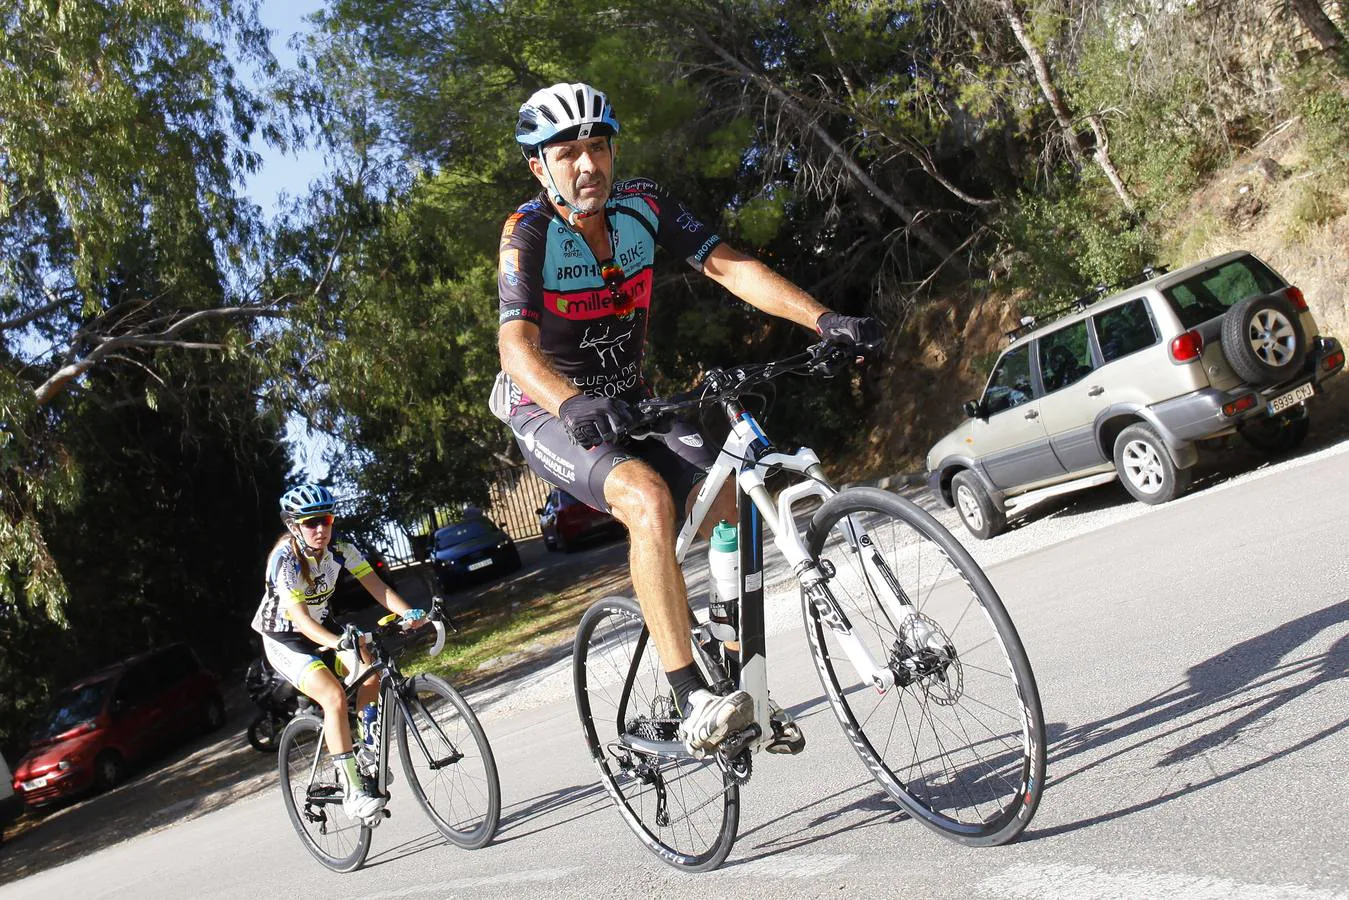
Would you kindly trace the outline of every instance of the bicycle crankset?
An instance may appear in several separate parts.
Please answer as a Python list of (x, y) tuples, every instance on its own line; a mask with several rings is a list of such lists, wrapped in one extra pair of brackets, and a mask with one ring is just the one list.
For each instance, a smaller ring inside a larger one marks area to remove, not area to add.
[(719, 767), (735, 784), (743, 786), (748, 783), (752, 775), (752, 754), (749, 744), (760, 736), (761, 732), (757, 724), (752, 723), (743, 730), (729, 736), (720, 744), (715, 752), (714, 757)]

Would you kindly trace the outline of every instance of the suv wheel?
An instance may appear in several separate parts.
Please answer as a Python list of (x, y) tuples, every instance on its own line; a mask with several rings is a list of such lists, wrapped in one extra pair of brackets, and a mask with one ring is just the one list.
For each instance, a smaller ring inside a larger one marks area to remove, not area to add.
[(1255, 384), (1275, 384), (1289, 379), (1299, 372), (1306, 357), (1307, 347), (1297, 310), (1290, 301), (1280, 295), (1262, 295), (1248, 298), (1234, 305), (1227, 313), (1222, 323), (1221, 341), (1224, 354), (1233, 371), (1245, 381)]
[(1177, 468), (1162, 440), (1150, 425), (1138, 423), (1125, 428), (1116, 439), (1114, 447), (1114, 463), (1120, 478), (1131, 495), (1145, 504), (1158, 504), (1170, 501), (1184, 492), (1191, 481), (1191, 471)]
[(988, 539), (1002, 532), (1006, 525), (1005, 513), (997, 506), (974, 475), (967, 471), (961, 471), (952, 479), (952, 493), (956, 508), (964, 525), (973, 536), (980, 539)]
[(1290, 453), (1302, 444), (1309, 432), (1310, 418), (1305, 409), (1290, 413), (1286, 413), (1273, 417), (1251, 419), (1241, 425), (1239, 431), (1243, 438), (1258, 451), (1274, 456)]

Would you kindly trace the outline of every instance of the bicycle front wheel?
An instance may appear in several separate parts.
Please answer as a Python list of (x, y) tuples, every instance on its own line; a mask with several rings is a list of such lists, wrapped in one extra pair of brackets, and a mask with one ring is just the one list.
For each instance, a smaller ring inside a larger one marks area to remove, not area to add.
[(410, 678), (405, 696), (412, 719), (400, 713), (397, 734), (398, 753), (415, 798), (442, 834), (454, 844), (469, 849), (478, 849), (491, 841), (497, 830), (500, 812), (500, 787), (494, 759), (486, 734), (470, 706), (453, 686), (435, 675), (425, 674)]
[(577, 704), (587, 746), (597, 765), (602, 782), (629, 826), (649, 849), (668, 864), (687, 871), (705, 871), (717, 868), (727, 857), (737, 836), (739, 808), (739, 788), (712, 760), (689, 757), (678, 740), (679, 718), (674, 706), (672, 692), (635, 600), (613, 596), (594, 603), (583, 615), (575, 641), (573, 666)]
[(371, 829), (345, 815), (342, 804), (344, 792), (331, 757), (324, 748), (321, 719), (308, 715), (300, 715), (291, 721), (281, 733), (278, 748), (278, 768), (286, 811), (304, 846), (320, 863), (337, 872), (351, 872), (363, 866), (370, 846)]
[[(857, 488), (833, 496), (814, 514), (807, 532), (807, 549), (825, 572), (828, 597), (803, 597), (810, 646), (828, 699), (857, 753), (882, 787), (917, 820), (954, 840), (971, 845), (999, 845), (1013, 840), (1026, 828), (1038, 805), (1044, 781), (1045, 742), (1042, 714), (1035, 681), (1021, 641), (998, 595), (976, 562), (939, 522), (911, 502), (879, 489)], [(839, 639), (850, 632), (864, 645), (876, 664), (895, 678), (884, 691), (857, 673)]]

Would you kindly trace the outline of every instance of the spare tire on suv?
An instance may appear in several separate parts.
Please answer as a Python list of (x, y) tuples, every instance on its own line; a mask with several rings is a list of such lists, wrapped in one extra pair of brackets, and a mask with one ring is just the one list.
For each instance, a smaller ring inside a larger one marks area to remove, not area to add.
[(1222, 321), (1221, 340), (1224, 354), (1234, 373), (1247, 382), (1262, 385), (1276, 384), (1290, 379), (1300, 371), (1305, 360), (1308, 348), (1297, 310), (1291, 301), (1280, 294), (1268, 294), (1249, 297), (1232, 306)]

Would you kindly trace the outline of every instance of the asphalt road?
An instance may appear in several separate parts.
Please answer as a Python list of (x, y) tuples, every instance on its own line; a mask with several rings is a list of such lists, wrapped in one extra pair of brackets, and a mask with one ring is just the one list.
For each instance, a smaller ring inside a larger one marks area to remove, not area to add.
[(473, 853), (445, 845), (398, 783), (366, 869), (342, 877), (323, 870), (300, 848), (275, 790), (266, 790), (221, 810), (153, 832), (1, 888), (0, 897), (226, 897), (308, 894), (375, 898), (492, 897), (744, 896), (766, 892), (804, 897), (1132, 898), (1349, 898), (1349, 796), (1343, 789), (1349, 703), (1349, 441), (1238, 477), (1216, 477), (1194, 494), (1162, 507), (1142, 507), (1107, 491), (1080, 505), (1059, 506), (1000, 539), (976, 547), (1019, 627), (1039, 682), (1050, 738), (1047, 789), (1039, 812), (1020, 843), (997, 849), (964, 849), (904, 818), (870, 781), (824, 704), (789, 594), (770, 608), (770, 678), (776, 699), (797, 713), (807, 734), (808, 750), (798, 757), (761, 757), (744, 793), (739, 842), (721, 871), (696, 877), (672, 871), (639, 845), (596, 784), (581, 741), (565, 665), (537, 674), (524, 683), (473, 696), (493, 744), (504, 788), (502, 826), (495, 844)]

